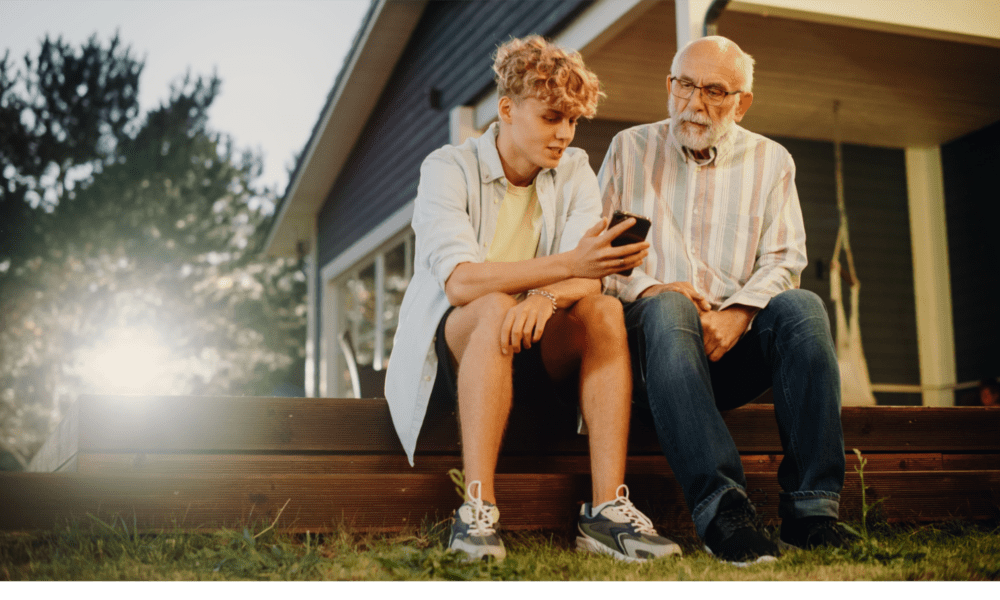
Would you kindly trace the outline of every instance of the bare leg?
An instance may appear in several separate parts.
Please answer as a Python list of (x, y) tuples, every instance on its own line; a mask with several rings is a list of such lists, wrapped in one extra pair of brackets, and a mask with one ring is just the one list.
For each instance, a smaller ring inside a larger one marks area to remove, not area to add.
[(583, 298), (567, 311), (556, 312), (546, 329), (542, 341), (542, 358), (548, 372), (557, 380), (570, 376), (575, 368), (579, 367), (581, 412), (589, 430), (589, 445), (591, 461), (593, 506), (615, 499), (617, 488), (624, 480), (631, 406), (632, 378), (627, 340), (621, 302), (609, 296), (591, 295)]
[(499, 332), (507, 311), (517, 303), (511, 296), (494, 292), (453, 310), (445, 325), (445, 334), (448, 345), (458, 364), (458, 412), (464, 471), (466, 482), (481, 481), (481, 499), (495, 504), (494, 475), (504, 431), (512, 403), (512, 354), (504, 355), (500, 352)]

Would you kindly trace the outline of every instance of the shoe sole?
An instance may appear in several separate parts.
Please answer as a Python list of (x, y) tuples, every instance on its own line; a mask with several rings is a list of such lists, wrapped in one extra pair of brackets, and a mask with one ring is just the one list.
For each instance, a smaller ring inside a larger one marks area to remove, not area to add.
[(497, 562), (502, 562), (506, 556), (505, 548), (501, 548), (492, 552), (485, 548), (479, 546), (457, 547), (452, 546), (448, 548), (448, 552), (460, 553), (465, 556), (464, 562), (475, 562), (492, 559)]
[[(576, 537), (576, 547), (578, 551), (607, 555), (622, 561), (640, 563), (653, 559), (649, 559), (629, 556), (587, 537), (581, 536)], [(655, 558), (661, 558), (664, 556), (677, 555), (681, 554), (679, 546), (674, 545), (669, 553)]]
[(721, 562), (740, 568), (748, 567), (759, 564), (770, 563), (778, 561), (777, 557), (770, 555), (761, 556), (751, 561), (734, 561), (715, 556), (707, 545), (703, 547), (706, 552)]

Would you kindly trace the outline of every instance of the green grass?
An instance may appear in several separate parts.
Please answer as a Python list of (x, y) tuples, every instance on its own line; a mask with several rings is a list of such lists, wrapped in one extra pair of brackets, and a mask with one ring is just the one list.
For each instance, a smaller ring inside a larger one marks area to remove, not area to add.
[(881, 525), (867, 528), (868, 539), (859, 539), (850, 550), (788, 551), (777, 563), (738, 568), (721, 563), (703, 552), (695, 539), (678, 537), (685, 554), (637, 565), (621, 563), (607, 557), (576, 553), (569, 532), (503, 532), (509, 558), (501, 563), (466, 564), (444, 550), (446, 523), (427, 524), (413, 531), (389, 535), (359, 534), (346, 530), (321, 536), (283, 534), (263, 525), (238, 531), (139, 533), (124, 520), (109, 523), (90, 518), (47, 533), (0, 533), (0, 580), (41, 581), (282, 581), (315, 580), (370, 581), (466, 580), (499, 581), (900, 581), (927, 580), (960, 581), (1000, 581), (1000, 527), (996, 524), (947, 523), (918, 527)]

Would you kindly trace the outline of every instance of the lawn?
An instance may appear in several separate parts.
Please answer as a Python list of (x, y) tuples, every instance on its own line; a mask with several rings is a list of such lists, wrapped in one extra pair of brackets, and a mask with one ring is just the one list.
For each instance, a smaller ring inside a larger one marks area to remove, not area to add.
[(426, 524), (409, 532), (387, 535), (361, 534), (344, 529), (338, 533), (319, 536), (282, 534), (264, 525), (237, 531), (137, 533), (125, 520), (109, 523), (89, 518), (47, 533), (0, 533), (0, 580), (31, 581), (530, 581), (986, 581), (1000, 581), (1000, 523), (973, 523), (952, 522), (921, 526), (879, 525), (856, 540), (851, 550), (788, 551), (775, 563), (740, 568), (720, 563), (702, 550), (696, 539), (675, 536), (685, 554), (640, 564), (624, 564), (607, 557), (576, 553), (569, 532), (504, 532), (509, 557), (503, 563), (464, 563), (444, 550), (446, 523)]

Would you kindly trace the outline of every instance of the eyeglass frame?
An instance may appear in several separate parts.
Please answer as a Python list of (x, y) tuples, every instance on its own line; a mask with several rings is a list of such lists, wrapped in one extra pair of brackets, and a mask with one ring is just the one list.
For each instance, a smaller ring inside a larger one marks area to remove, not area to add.
[(712, 98), (704, 93), (704, 89), (712, 87), (721, 89), (718, 85), (712, 84), (704, 86), (698, 86), (689, 81), (683, 82), (692, 87), (692, 92), (690, 96), (684, 97), (679, 95), (673, 91), (672, 86), (673, 81), (682, 81), (676, 77), (668, 76), (668, 85), (670, 93), (676, 97), (682, 99), (689, 100), (693, 97), (695, 88), (700, 93), (703, 101), (707, 104), (714, 106), (720, 106), (725, 103), (726, 99), (730, 96), (743, 93), (743, 90), (730, 91), (723, 91), (723, 96), (716, 105), (711, 103)]

